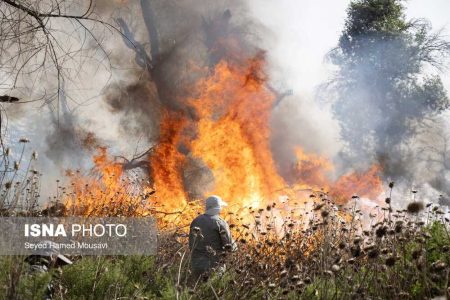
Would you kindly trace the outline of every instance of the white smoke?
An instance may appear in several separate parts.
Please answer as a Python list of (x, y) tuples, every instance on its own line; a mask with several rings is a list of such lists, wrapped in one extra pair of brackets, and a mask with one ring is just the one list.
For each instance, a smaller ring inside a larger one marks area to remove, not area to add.
[[(349, 0), (293, 0), (265, 1), (249, 0), (236, 5), (235, 1), (206, 1), (152, 1), (159, 15), (160, 20), (167, 19), (160, 28), (163, 47), (180, 43), (190, 55), (196, 44), (203, 42), (199, 36), (190, 36), (189, 28), (201, 25), (201, 18), (213, 13), (219, 14), (231, 7), (233, 16), (242, 23), (249, 22), (249, 38), (257, 42), (260, 47), (266, 50), (269, 62), (268, 69), (272, 86), (281, 93), (292, 89), (292, 94), (281, 99), (274, 109), (271, 120), (273, 150), (281, 168), (287, 166), (293, 159), (292, 147), (299, 144), (308, 152), (318, 153), (335, 160), (343, 144), (340, 139), (338, 122), (334, 119), (329, 106), (316, 102), (316, 91), (319, 85), (327, 81), (333, 69), (323, 59), (329, 51), (336, 46), (343, 27)], [(128, 132), (123, 127), (125, 121), (132, 128), (139, 127), (130, 116), (138, 114), (126, 110), (116, 111), (104, 101), (113, 86), (119, 90), (145, 76), (145, 72), (136, 64), (134, 51), (125, 45), (124, 40), (112, 31), (104, 31), (102, 43), (110, 57), (114, 70), (105, 65), (104, 54), (97, 52), (90, 64), (84, 64), (81, 75), (77, 80), (66, 82), (64, 86), (71, 98), (67, 100), (67, 113), (63, 115), (61, 105), (58, 110), (55, 103), (50, 108), (39, 104), (23, 105), (19, 111), (11, 104), (8, 111), (11, 143), (21, 136), (28, 136), (31, 140), (29, 147), (41, 153), (40, 166), (49, 183), (49, 191), (54, 190), (52, 183), (67, 169), (88, 169), (91, 165), (89, 151), (81, 146), (68, 146), (62, 135), (56, 131), (55, 115), (59, 109), (60, 123), (71, 125), (71, 130), (77, 134), (91, 132), (102, 139), (97, 142), (109, 147), (112, 153), (130, 157), (136, 152), (136, 148), (144, 149), (152, 145), (153, 139), (156, 134), (149, 125), (149, 132), (145, 135), (139, 130)], [(106, 20), (114, 23), (118, 17), (123, 18), (133, 31), (136, 40), (143, 42), (145, 49), (150, 53), (148, 36), (140, 10), (140, 1), (127, 1), (127, 5), (123, 7), (123, 1), (97, 0), (96, 9)], [(450, 20), (446, 13), (450, 8), (450, 3), (446, 0), (419, 1), (413, 0), (407, 2), (409, 17), (426, 17), (438, 28), (445, 26)], [(449, 90), (450, 77), (448, 73), (441, 77)], [(72, 148), (67, 155), (58, 157), (59, 152)], [(448, 117), (442, 126), (448, 130), (450, 122)], [(189, 36), (187, 44), (181, 44), (184, 36)], [(196, 56), (203, 56), (204, 50), (197, 50)], [(170, 63), (176, 65), (185, 62), (175, 60)], [(95, 44), (92, 38), (87, 38), (91, 46)], [(125, 96), (119, 101), (127, 101)], [(175, 11), (174, 4), (179, 5)], [(183, 52), (176, 55), (183, 56)]]
[[(343, 143), (340, 139), (339, 125), (328, 107), (316, 100), (316, 92), (318, 87), (328, 81), (334, 69), (325, 62), (324, 58), (331, 49), (337, 46), (339, 37), (343, 29), (349, 0), (321, 0), (317, 1), (299, 0), (283, 0), (261, 4), (261, 1), (251, 0), (249, 5), (252, 15), (265, 26), (268, 32), (262, 41), (263, 48), (267, 49), (270, 62), (270, 74), (274, 85), (285, 89), (293, 89), (294, 97), (285, 98), (274, 111), (272, 123), (275, 139), (274, 152), (282, 162), (286, 159), (285, 166), (293, 159), (289, 148), (294, 144), (299, 144), (307, 150), (322, 154), (332, 159), (343, 172), (347, 167), (341, 164), (338, 155)], [(449, 172), (442, 169), (442, 163), (429, 164), (419, 152), (426, 148), (443, 149), (442, 141), (435, 136), (445, 136), (450, 126), (450, 112), (443, 114), (439, 121), (439, 125), (433, 125), (429, 132), (424, 132), (404, 144), (412, 158), (409, 172), (413, 174), (412, 179), (396, 185), (396, 198), (407, 202), (411, 189), (419, 189), (419, 194), (422, 193), (424, 200), (436, 202), (439, 192), (429, 183), (437, 178), (448, 183)], [(450, 16), (446, 13), (450, 8), (450, 2), (443, 0), (424, 1), (412, 0), (405, 2), (407, 19), (425, 18), (429, 20), (435, 29), (444, 28), (444, 37), (448, 31), (445, 27), (450, 24)], [(440, 75), (447, 90), (450, 90), (450, 73), (448, 69)], [(437, 153), (431, 154), (429, 150), (427, 155), (436, 158)], [(442, 190), (449, 190), (441, 184)], [(433, 182), (435, 187), (440, 184)]]

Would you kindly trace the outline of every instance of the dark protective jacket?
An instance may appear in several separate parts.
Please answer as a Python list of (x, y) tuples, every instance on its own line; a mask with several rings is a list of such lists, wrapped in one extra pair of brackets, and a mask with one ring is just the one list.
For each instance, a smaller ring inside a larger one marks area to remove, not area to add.
[(233, 243), (229, 227), (225, 220), (224, 220), (217, 215), (202, 214), (193, 220), (190, 227), (189, 242), (189, 247), (191, 251), (191, 259), (192, 269), (206, 271), (217, 265), (221, 254), (224, 250), (225, 245), (230, 245), (231, 247)]

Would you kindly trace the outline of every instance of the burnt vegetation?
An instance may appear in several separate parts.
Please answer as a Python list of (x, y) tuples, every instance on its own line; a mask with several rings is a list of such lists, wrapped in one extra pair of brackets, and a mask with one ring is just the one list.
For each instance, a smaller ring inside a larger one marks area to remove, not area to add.
[[(384, 205), (374, 207), (370, 210), (364, 209), (360, 198), (354, 195), (345, 206), (337, 207), (324, 191), (315, 191), (311, 195), (295, 200), (289, 200), (289, 210), (279, 204), (270, 204), (265, 207), (244, 207), (232, 212), (226, 212), (222, 215), (229, 223), (237, 247), (225, 247), (223, 252), (219, 254), (226, 268), (214, 271), (197, 282), (190, 281), (190, 254), (187, 244), (186, 229), (192, 217), (204, 211), (202, 204), (194, 201), (180, 211), (165, 211), (164, 204), (155, 202), (150, 213), (158, 219), (160, 232), (158, 250), (156, 256), (106, 257), (72, 257), (74, 265), (51, 269), (49, 273), (30, 273), (29, 268), (23, 257), (2, 257), (1, 262), (0, 280), (4, 294), (17, 299), (38, 298), (45, 293), (47, 284), (51, 282), (54, 287), (54, 299), (243, 299), (425, 299), (448, 295), (450, 252), (449, 219), (442, 206), (417, 200), (421, 191), (411, 191), (415, 196), (404, 209), (394, 209), (397, 199), (387, 198)], [(72, 215), (77, 212), (66, 208), (61, 199), (71, 192), (71, 187), (59, 187), (58, 197), (45, 209), (35, 206), (10, 206), (14, 199), (8, 198), (8, 190), (19, 191), (23, 201), (33, 199), (29, 194), (35, 182), (27, 180), (14, 186), (4, 185), (2, 199), (10, 200), (3, 202), (2, 216), (22, 215), (35, 216), (47, 215), (54, 216)], [(137, 202), (128, 201), (137, 197), (128, 190), (119, 196), (129, 200), (109, 202), (108, 209), (94, 211), (95, 215), (135, 215)], [(136, 198), (141, 200), (153, 197), (156, 193), (151, 192)], [(392, 182), (388, 189), (395, 188)]]
[[(58, 111), (73, 99), (64, 87), (80, 72), (77, 58), (103, 57), (101, 63), (111, 70), (110, 53), (103, 47), (102, 38), (107, 33), (117, 34), (125, 46), (132, 50), (138, 71), (135, 82), (108, 86), (104, 101), (111, 111), (125, 117), (119, 121), (125, 133), (144, 135), (149, 146), (130, 157), (118, 155), (108, 163), (105, 147), (93, 158), (99, 163), (87, 174), (68, 170), (66, 178), (56, 180), (56, 189), (49, 199), (41, 199), (41, 193), (47, 188), (44, 174), (37, 170), (38, 154), (30, 149), (28, 138), (21, 138), (8, 146), (4, 139), (6, 128), (1, 126), (0, 179), (0, 216), (95, 216), (156, 217), (159, 227), (158, 253), (154, 256), (71, 257), (74, 265), (50, 268), (48, 272), (32, 272), (23, 256), (0, 257), (0, 297), (7, 299), (42, 299), (51, 283), (53, 299), (427, 299), (450, 296), (450, 217), (447, 211), (448, 194), (429, 199), (420, 188), (401, 198), (391, 192), (398, 186), (392, 182), (385, 185), (386, 198), (382, 204), (370, 207), (358, 196), (333, 195), (321, 190), (310, 189), (286, 200), (267, 203), (262, 207), (236, 206), (222, 214), (228, 223), (237, 247), (227, 245), (219, 255), (225, 268), (217, 269), (195, 283), (190, 280), (190, 256), (187, 233), (190, 221), (204, 210), (201, 201), (190, 201), (183, 207), (174, 208), (158, 196), (158, 187), (153, 188), (151, 158), (158, 154), (154, 149), (166, 138), (173, 139), (173, 128), (164, 136), (158, 136), (161, 114), (155, 110), (187, 115), (190, 122), (199, 118), (180, 95), (190, 92), (188, 88), (224, 58), (237, 64), (242, 63), (241, 50), (251, 57), (260, 50), (243, 41), (242, 32), (232, 27), (232, 10), (222, 9), (215, 18), (198, 18), (198, 11), (191, 19), (176, 18), (186, 32), (175, 32), (171, 26), (156, 24), (170, 14), (174, 6), (154, 1), (141, 1), (146, 38), (134, 33), (133, 23), (120, 17), (115, 19), (115, 26), (105, 22), (95, 12), (95, 1), (28, 1), (0, 0), (1, 23), (0, 72), (9, 84), (0, 98), (0, 105), (17, 105), (25, 97), (29, 101), (40, 101), (53, 107), (55, 123), (64, 137), (60, 154), (70, 148), (98, 148), (102, 145), (94, 133), (76, 132), (71, 114)], [(437, 129), (435, 117), (448, 110), (450, 103), (438, 73), (429, 76), (422, 71), (428, 66), (438, 71), (445, 69), (444, 57), (450, 52), (449, 44), (423, 20), (405, 20), (403, 2), (394, 0), (352, 0), (338, 47), (330, 52), (330, 60), (340, 68), (324, 90), (338, 96), (332, 108), (342, 127), (342, 136), (346, 146), (341, 155), (351, 168), (377, 161), (388, 178), (417, 177), (416, 165), (408, 160), (412, 154), (429, 163), (429, 168), (438, 171), (428, 178), (432, 187), (448, 193), (448, 137)], [(192, 199), (200, 198), (211, 176), (204, 162), (188, 156), (190, 148), (180, 143), (175, 150), (189, 157), (184, 182), (198, 183), (199, 191), (186, 189)], [(38, 90), (29, 78), (39, 79), (52, 78), (52, 85)], [(411, 152), (404, 152), (405, 146), (417, 135), (424, 140)], [(245, 84), (259, 84), (264, 81), (258, 72), (251, 72)], [(60, 38), (66, 38), (81, 46), (72, 51), (62, 45)], [(75, 15), (67, 3), (88, 5)], [(72, 26), (73, 34), (67, 35), (59, 30), (61, 24)], [(187, 129), (182, 131), (186, 140), (193, 139), (195, 132)], [(199, 66), (191, 72), (179, 72), (180, 66), (191, 71), (191, 59)], [(274, 107), (291, 92), (279, 93)], [(73, 141), (85, 135), (83, 147)], [(437, 136), (443, 140), (437, 146), (431, 143)], [(6, 120), (2, 106), (1, 124)], [(298, 181), (308, 172), (303, 169)], [(195, 35), (188, 31), (195, 26)], [(344, 195), (355, 193), (346, 189)], [(202, 48), (194, 43), (202, 41)]]

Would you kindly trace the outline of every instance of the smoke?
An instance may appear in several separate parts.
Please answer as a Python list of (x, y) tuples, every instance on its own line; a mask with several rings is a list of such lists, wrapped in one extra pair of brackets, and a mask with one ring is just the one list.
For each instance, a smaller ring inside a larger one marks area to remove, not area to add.
[(431, 119), (423, 121), (423, 128), (412, 138), (406, 143), (409, 147), (410, 159), (404, 161), (410, 165), (411, 171), (410, 178), (412, 178), (414, 183), (419, 189), (422, 187), (430, 193), (430, 189), (436, 194), (442, 195), (442, 197), (434, 197), (434, 199), (438, 199), (444, 203), (448, 202), (446, 205), (450, 204), (447, 200), (450, 194), (450, 161), (449, 157), (450, 151), (449, 145), (450, 139), (450, 127), (448, 121), (450, 113), (446, 112), (441, 115)]
[[(61, 86), (61, 96), (49, 103), (7, 107), (11, 137), (9, 143), (13, 144), (16, 137), (27, 136), (31, 141), (29, 149), (40, 152), (40, 168), (46, 188), (42, 195), (50, 196), (57, 180), (62, 180), (66, 170), (75, 169), (88, 170), (92, 165), (91, 158), (97, 147), (107, 146), (111, 155), (123, 157), (129, 162), (138, 157), (159, 142), (159, 127), (161, 115), (165, 110), (174, 111), (196, 118), (183, 101), (190, 92), (189, 90), (199, 78), (206, 75), (222, 54), (220, 49), (213, 49), (214, 39), (233, 34), (227, 30), (236, 30), (235, 35), (246, 35), (239, 22), (245, 23), (243, 6), (233, 1), (103, 1), (94, 1), (93, 16), (116, 26), (125, 36), (124, 38), (113, 29), (95, 22), (87, 24), (89, 31), (84, 35), (69, 35), (71, 22), (63, 19), (57, 19), (51, 22), (52, 28), (62, 29), (60, 33), (55, 31), (55, 36), (65, 42), (59, 51), (65, 59), (65, 51), (77, 59), (65, 61), (63, 71), (66, 79)], [(203, 176), (196, 174), (197, 167), (201, 167), (203, 163), (190, 159), (191, 164), (186, 167), (185, 181), (204, 181)], [(49, 73), (50, 79), (40, 78), (39, 91), (56, 91), (56, 73)], [(67, 1), (67, 6), (62, 9), (70, 15), (84, 10), (88, 1)], [(34, 100), (36, 92), (19, 95), (22, 101)], [(88, 49), (78, 52), (70, 52), (74, 49)], [(252, 51), (250, 42), (247, 51)], [(199, 194), (193, 189), (192, 194)]]
[(289, 96), (282, 100), (274, 109), (272, 114), (271, 123), (272, 134), (271, 138), (272, 150), (276, 159), (280, 173), (283, 177), (288, 177), (291, 169), (292, 165), (296, 163), (296, 157), (294, 151), (295, 147), (301, 146), (308, 153), (316, 153), (328, 158), (334, 157), (341, 146), (341, 142), (339, 138), (338, 124), (332, 117), (329, 108), (325, 107), (321, 107), (310, 98), (295, 96)]
[[(272, 135), (271, 140), (272, 148), (280, 174), (287, 177), (292, 164), (296, 162), (294, 148), (299, 145), (308, 153), (315, 153), (331, 159), (335, 158), (342, 147), (342, 143), (339, 133), (339, 125), (333, 116), (329, 105), (317, 102), (316, 97), (317, 88), (327, 77), (330, 69), (324, 63), (324, 54), (333, 47), (340, 30), (338, 26), (334, 27), (328, 25), (344, 23), (346, 1), (335, 1), (331, 4), (327, 1), (318, 1), (312, 5), (306, 1), (285, 1), (269, 2), (263, 5), (258, 1), (249, 1), (249, 10), (253, 18), (264, 26), (264, 32), (260, 33), (262, 38), (259, 44), (263, 49), (267, 49), (268, 69), (271, 85), (282, 94), (286, 92), (290, 95), (280, 97), (272, 113), (271, 122)], [(333, 9), (326, 10), (320, 9), (325, 6), (333, 5)], [(335, 176), (343, 173), (338, 169)], [(326, 19), (327, 23), (322, 22)]]
[[(34, 150), (40, 154), (37, 167), (43, 174), (42, 200), (56, 193), (56, 180), (62, 181), (67, 170), (88, 170), (92, 165), (91, 157), (98, 146), (110, 146), (113, 152), (128, 156), (136, 151), (138, 139), (125, 134), (116, 114), (104, 100), (104, 95), (107, 89), (123, 79), (134, 81), (140, 75), (134, 71), (135, 67), (132, 54), (113, 30), (98, 23), (86, 21), (85, 25), (88, 31), (78, 28), (80, 34), (73, 34), (74, 22), (61, 18), (57, 18), (48, 23), (55, 38), (60, 42), (56, 51), (59, 58), (61, 76), (59, 90), (59, 97), (56, 96), (58, 81), (56, 70), (50, 59), (47, 59), (48, 63), (36, 72), (29, 71), (37, 69), (35, 63), (41, 60), (40, 54), (23, 70), (23, 74), (32, 74), (20, 77), (13, 92), (26, 104), (10, 105), (5, 107), (8, 123), (7, 144), (14, 148), (19, 137), (26, 137), (31, 139), (24, 157), (29, 157)], [(111, 14), (121, 7), (123, 1), (96, 1), (94, 17), (112, 23)], [(87, 7), (87, 1), (67, 1), (61, 9), (69, 14), (76, 14)]]
[[(421, 57), (429, 57), (425, 62), (407, 53), (413, 46), (405, 43), (401, 40), (381, 41), (369, 44), (363, 40), (364, 47), (358, 49), (358, 55), (367, 59), (349, 71), (343, 66), (344, 71), (338, 75), (342, 77), (335, 87), (339, 98), (333, 104), (333, 110), (340, 121), (345, 147), (340, 156), (347, 167), (364, 168), (366, 164), (375, 162), (382, 166), (384, 181), (392, 180), (397, 182), (397, 188), (406, 192), (413, 189), (421, 191), (423, 196), (441, 193), (446, 194), (448, 167), (445, 160), (447, 150), (444, 146), (448, 137), (443, 130), (445, 119), (439, 118), (443, 110), (448, 109), (448, 97), (438, 77), (432, 73), (424, 73), (423, 63), (437, 63), (436, 53), (421, 52)], [(418, 53), (423, 50), (418, 46)], [(437, 56), (443, 54), (438, 50)], [(431, 200), (437, 201), (437, 197)]]
[[(36, 106), (11, 115), (10, 122), (15, 136), (28, 135), (32, 141), (31, 146), (41, 153), (41, 167), (49, 183), (60, 177), (68, 169), (88, 169), (91, 165), (90, 158), (98, 146), (107, 146), (112, 154), (125, 157), (129, 160), (157, 144), (159, 140), (161, 113), (166, 110), (179, 112), (195, 120), (195, 115), (184, 101), (192, 92), (191, 87), (209, 72), (211, 67), (228, 51), (226, 43), (219, 44), (220, 38), (233, 37), (244, 43), (245, 52), (250, 56), (261, 48), (265, 50), (268, 61), (267, 70), (271, 86), (279, 95), (271, 116), (271, 147), (280, 172), (284, 177), (295, 160), (294, 147), (300, 145), (306, 152), (317, 153), (333, 160), (337, 165), (336, 176), (358, 167), (342, 160), (340, 154), (345, 144), (341, 137), (341, 128), (332, 110), (332, 94), (325, 103), (317, 100), (317, 87), (327, 81), (334, 68), (324, 62), (325, 54), (336, 45), (345, 17), (346, 0), (332, 1), (320, 0), (315, 2), (286, 0), (262, 3), (258, 1), (210, 1), (143, 0), (139, 1), (103, 0), (95, 2), (95, 13), (103, 19), (118, 26), (126, 38), (95, 24), (92, 31), (100, 36), (104, 50), (91, 55), (90, 63), (85, 63), (76, 81), (65, 83), (66, 101), (39, 108), (38, 113), (34, 112)], [(397, 172), (408, 177), (404, 190), (410, 189), (414, 185), (431, 187), (426, 190), (448, 190), (448, 170), (438, 163), (432, 166), (417, 158), (420, 152), (436, 161), (440, 154), (431, 155), (429, 147), (443, 149), (433, 136), (448, 130), (448, 122), (443, 121), (439, 128), (433, 125), (433, 132), (421, 133), (420, 144), (415, 136), (400, 147), (415, 149), (402, 151), (401, 161), (396, 166), (390, 158), (389, 166)], [(202, 161), (189, 157), (183, 179), (192, 198), (197, 197), (212, 184), (213, 179)], [(360, 160), (367, 165), (376, 162), (383, 162), (383, 153), (375, 152), (373, 158)], [(367, 124), (370, 129), (383, 124), (375, 113)], [(88, 43), (96, 48), (95, 40), (88, 36)], [(370, 108), (372, 103), (363, 102), (364, 109)], [(414, 156), (418, 162), (408, 164)], [(74, 39), (71, 46), (80, 46)], [(189, 134), (195, 136), (195, 129)]]
[[(264, 24), (271, 34), (266, 34), (262, 42), (263, 48), (267, 49), (271, 64), (270, 73), (274, 86), (282, 90), (293, 89), (294, 96), (284, 98), (273, 112), (272, 123), (273, 132), (272, 145), (282, 174), (295, 159), (291, 150), (293, 146), (300, 145), (308, 151), (322, 154), (333, 160), (336, 166), (337, 175), (346, 173), (355, 169), (364, 170), (374, 163), (383, 165), (385, 182), (396, 181), (396, 198), (404, 202), (408, 202), (411, 189), (419, 190), (424, 200), (436, 202), (439, 194), (448, 195), (449, 178), (448, 157), (448, 148), (445, 148), (445, 139), (448, 139), (448, 113), (444, 113), (441, 118), (426, 114), (426, 126), (415, 126), (425, 121), (423, 116), (405, 126), (409, 128), (401, 128), (396, 123), (402, 116), (397, 114), (411, 115), (422, 109), (411, 104), (422, 101), (412, 101), (402, 110), (396, 110), (389, 107), (380, 107), (378, 103), (370, 101), (369, 89), (362, 88), (349, 91), (353, 99), (359, 99), (343, 106), (333, 107), (337, 95), (330, 92), (318, 94), (318, 88), (328, 85), (335, 68), (324, 60), (330, 50), (336, 47), (346, 16), (346, 11), (349, 1), (315, 1), (313, 5), (308, 1), (295, 1), (286, 0), (260, 5), (259, 1), (250, 1), (251, 11), (254, 17)], [(440, 1), (438, 6), (416, 1), (408, 1), (408, 17), (421, 18), (431, 18), (436, 29), (449, 24), (448, 16), (443, 16), (439, 8), (449, 5)], [(343, 117), (362, 125), (350, 132), (352, 143), (343, 138), (341, 124)], [(403, 58), (397, 55), (398, 51), (389, 57), (378, 57), (377, 61), (388, 64), (388, 59), (398, 60)], [(362, 66), (359, 72), (367, 76), (367, 85), (371, 86), (370, 72)], [(411, 99), (426, 98), (426, 90), (422, 94), (408, 95)], [(448, 86), (449, 78), (448, 73), (441, 73), (442, 81)], [(341, 154), (349, 150), (360, 155), (349, 157)], [(391, 46), (379, 44), (380, 48)], [(420, 128), (420, 132), (410, 130)], [(434, 75), (427, 70), (428, 75)]]

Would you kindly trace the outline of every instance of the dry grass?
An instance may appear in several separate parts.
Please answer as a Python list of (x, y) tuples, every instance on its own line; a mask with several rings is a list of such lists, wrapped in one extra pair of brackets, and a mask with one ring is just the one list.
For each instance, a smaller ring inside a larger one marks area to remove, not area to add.
[[(158, 255), (154, 257), (126, 258), (114, 257), (74, 258), (74, 265), (52, 272), (53, 277), (43, 278), (29, 274), (21, 258), (2, 259), (0, 277), (3, 294), (21, 298), (31, 279), (37, 291), (47, 279), (55, 283), (56, 299), (88, 298), (95, 294), (114, 299), (147, 299), (152, 298), (205, 299), (209, 298), (232, 299), (370, 299), (429, 298), (448, 295), (450, 238), (448, 230), (448, 220), (441, 207), (414, 201), (403, 210), (393, 210), (396, 199), (387, 198), (384, 206), (365, 214), (360, 210), (359, 197), (353, 197), (344, 209), (338, 209), (326, 194), (319, 191), (287, 210), (274, 204), (263, 208), (244, 208), (225, 214), (238, 247), (237, 251), (225, 251), (220, 255), (227, 270), (213, 273), (207, 282), (189, 283), (190, 254), (187, 245), (187, 232), (190, 221), (203, 210), (199, 202), (190, 203), (178, 211), (166, 211), (164, 205), (156, 203), (151, 206), (135, 208), (152, 196), (152, 192), (138, 193), (133, 189), (119, 188), (118, 201), (110, 202), (107, 210), (103, 210), (111, 192), (106, 190), (91, 197), (103, 197), (98, 210), (88, 210), (106, 215), (134, 215), (144, 209), (159, 220), (159, 236)], [(67, 195), (78, 196), (71, 189), (60, 186), (51, 206), (44, 209), (39, 207), (40, 174), (32, 169), (33, 157), (26, 164), (22, 163), (26, 141), (22, 141), (22, 158), (15, 163), (11, 162), (7, 153), (3, 154), (1, 178), (2, 189), (0, 209), (3, 215), (70, 215), (81, 210), (69, 210), (61, 203)], [(76, 290), (70, 286), (80, 286)]]
[[(227, 299), (239, 299), (258, 297), (269, 299), (287, 298), (298, 299), (347, 299), (351, 298), (368, 299), (430, 298), (447, 295), (450, 239), (448, 233), (448, 221), (438, 206), (429, 205), (419, 218), (415, 209), (413, 214), (407, 210), (392, 211), (389, 204), (379, 210), (379, 215), (364, 216), (358, 209), (358, 198), (353, 199), (354, 204), (344, 217), (339, 216), (334, 205), (324, 196), (320, 205), (305, 213), (309, 217), (301, 221), (285, 216), (280, 224), (272, 206), (262, 210), (252, 210), (248, 212), (253, 218), (253, 224), (231, 224), (232, 232), (239, 246), (239, 251), (224, 253), (223, 262), (227, 268), (214, 283), (224, 280), (215, 291), (218, 296)], [(181, 260), (188, 252), (185, 246), (184, 235), (174, 233), (161, 240), (159, 259), (161, 264), (172, 266), (181, 266), (184, 271), (181, 282), (183, 288), (188, 288), (187, 281), (189, 260)], [(200, 298), (204, 296), (204, 290), (201, 285), (190, 287), (190, 293)]]

